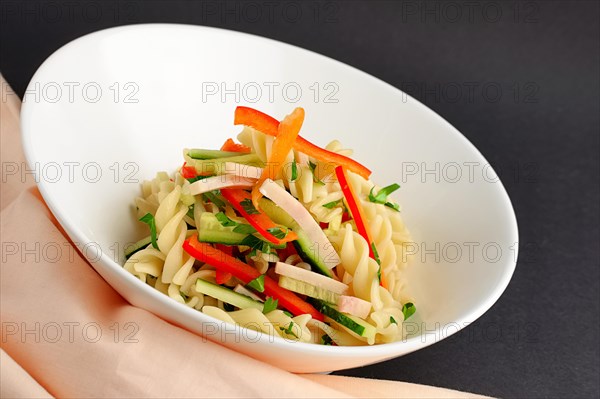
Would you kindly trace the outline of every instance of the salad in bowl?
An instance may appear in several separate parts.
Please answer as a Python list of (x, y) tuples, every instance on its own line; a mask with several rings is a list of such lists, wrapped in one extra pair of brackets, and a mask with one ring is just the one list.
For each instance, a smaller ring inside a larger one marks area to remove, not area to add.
[(127, 248), (124, 268), (142, 281), (177, 301), (218, 320), (290, 340), (324, 345), (355, 346), (394, 342), (403, 338), (402, 323), (416, 311), (414, 300), (406, 294), (403, 272), (407, 264), (405, 246), (412, 241), (400, 214), (400, 205), (389, 196), (400, 187), (396, 184), (380, 187), (371, 182), (369, 169), (350, 157), (352, 152), (334, 140), (323, 149), (300, 136), (305, 114), (300, 107), (280, 121), (250, 107), (236, 107), (234, 124), (244, 126), (235, 143), (230, 137), (220, 149), (184, 149), (183, 165), (172, 175), (162, 171), (142, 185), (142, 195), (134, 200), (139, 220), (149, 226), (149, 235)]

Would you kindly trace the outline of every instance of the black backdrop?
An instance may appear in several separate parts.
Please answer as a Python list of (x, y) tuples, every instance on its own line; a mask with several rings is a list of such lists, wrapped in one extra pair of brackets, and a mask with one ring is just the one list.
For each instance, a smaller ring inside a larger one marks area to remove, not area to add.
[(22, 95), (30, 78), (44, 59), (65, 43), (87, 33), (112, 26), (148, 22), (169, 22), (214, 26), (256, 34), (300, 46), (350, 64), (408, 92), (447, 119), (475, 144), (499, 173), (516, 209), (520, 232), (520, 257), (513, 280), (500, 300), (486, 314), (463, 331), (431, 347), (391, 361), (337, 374), (417, 382), (505, 397), (598, 397), (599, 393), (599, 95), (599, 4), (594, 1), (458, 1), (454, 2), (414, 1), (243, 2), (191, 1), (25, 1), (2, 1), (0, 70), (18, 94)]

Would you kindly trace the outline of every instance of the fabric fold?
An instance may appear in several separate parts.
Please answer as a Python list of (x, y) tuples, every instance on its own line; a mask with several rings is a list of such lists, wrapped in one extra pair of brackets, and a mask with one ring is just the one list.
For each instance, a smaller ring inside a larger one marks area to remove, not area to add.
[(0, 363), (2, 366), (0, 370), (0, 397), (5, 398), (54, 398), (16, 362), (3, 350), (0, 350)]

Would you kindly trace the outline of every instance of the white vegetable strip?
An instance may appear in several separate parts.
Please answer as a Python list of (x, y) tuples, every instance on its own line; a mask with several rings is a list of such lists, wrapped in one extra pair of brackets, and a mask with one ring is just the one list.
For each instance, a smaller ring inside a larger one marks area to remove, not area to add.
[(234, 175), (249, 178), (255, 179), (259, 179), (263, 172), (263, 168), (232, 162), (225, 162), (224, 173), (228, 175)]
[(234, 289), (233, 289), (236, 293), (250, 297), (250, 298), (260, 302), (264, 301), (258, 296), (249, 290), (242, 286), (243, 285), (237, 284), (239, 285), (236, 285)]
[(300, 226), (305, 232), (311, 241), (314, 242), (316, 252), (330, 270), (341, 262), (339, 256), (321, 228), (313, 218), (307, 209), (295, 198), (271, 179), (266, 179), (259, 189), (262, 194), (270, 199), (290, 215)]
[(231, 187), (252, 187), (256, 183), (256, 179), (250, 179), (243, 177), (232, 175), (218, 175), (203, 179), (190, 184), (189, 189), (191, 195), (196, 195), (219, 189)]
[(275, 273), (308, 283), (314, 286), (322, 288), (338, 294), (348, 294), (349, 288), (347, 285), (326, 276), (291, 265), (281, 262), (277, 262), (275, 268)]
[(340, 295), (337, 305), (340, 312), (347, 313), (358, 317), (362, 319), (366, 319), (370, 313), (372, 306), (370, 302), (361, 299), (353, 296)]

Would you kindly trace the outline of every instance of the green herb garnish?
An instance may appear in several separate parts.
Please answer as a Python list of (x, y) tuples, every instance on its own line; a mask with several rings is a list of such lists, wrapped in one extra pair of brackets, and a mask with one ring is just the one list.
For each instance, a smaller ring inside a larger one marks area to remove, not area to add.
[(400, 212), (400, 208), (399, 204), (390, 202), (386, 202), (384, 205), (393, 209), (396, 211)]
[(248, 224), (240, 223), (233, 230), (233, 232), (243, 234), (252, 234), (256, 232), (256, 229), (252, 226)]
[(333, 343), (333, 341), (329, 335), (325, 334), (321, 337), (321, 343), (324, 345), (332, 345)]
[(283, 239), (288, 233), (287, 227), (285, 230), (281, 227), (273, 227), (266, 230), (270, 233), (270, 234), (279, 239)]
[(299, 338), (292, 330), (294, 323), (292, 322), (291, 321), (287, 328), (281, 327), (280, 325), (279, 329), (284, 332), (288, 335), (291, 335), (295, 337), (295, 338)]
[(239, 225), (238, 224), (238, 223), (232, 220), (227, 216), (226, 216), (224, 212), (218, 212), (215, 216), (222, 226), (226, 227)]
[(244, 210), (244, 211), (250, 215), (253, 214), (259, 214), (258, 210), (255, 208), (251, 200), (247, 198), (241, 201), (240, 204)]
[(219, 199), (220, 192), (219, 190), (216, 190), (208, 192), (202, 194), (204, 199), (209, 201), (213, 203), (219, 207), (219, 208), (223, 208), (225, 207), (225, 203), (220, 197)]
[(370, 202), (381, 204), (383, 204), (399, 212), (399, 205), (395, 203), (389, 202), (387, 201), (387, 197), (392, 193), (400, 188), (400, 185), (395, 183), (383, 188), (375, 195), (373, 193), (374, 187), (371, 188), (368, 198)]
[(313, 175), (313, 181), (316, 183), (318, 183), (323, 185), (326, 184), (318, 179), (317, 180), (316, 171), (317, 165), (311, 161), (309, 161), (309, 167)]
[(159, 248), (157, 242), (157, 234), (155, 220), (154, 216), (150, 213), (148, 213), (138, 220), (145, 223), (149, 226), (150, 229), (152, 246), (156, 249), (158, 250)]
[(295, 181), (297, 178), (297, 165), (295, 161), (292, 162), (291, 175), (291, 181)]
[[(272, 247), (267, 243), (261, 240), (253, 235), (248, 235), (241, 241), (239, 245), (248, 246), (253, 251), (259, 250), (264, 253), (270, 253)], [(254, 257), (255, 251), (253, 255), (252, 251), (250, 255)]]
[(371, 248), (373, 253), (374, 259), (377, 263), (379, 266), (377, 273), (378, 280), (381, 284), (381, 274), (382, 276), (381, 269), (381, 262), (374, 242), (371, 242)]
[(212, 177), (212, 175), (200, 176), (201, 175), (191, 178), (187, 178), (188, 182), (193, 183), (200, 180), (207, 179), (208, 177)]
[(276, 298), (275, 300), (271, 297), (267, 297), (263, 308), (263, 314), (266, 314), (276, 309), (277, 309), (278, 304), (278, 300)]
[(324, 207), (328, 209), (332, 209), (333, 208), (341, 202), (341, 199), (334, 201), (321, 205)]
[(374, 256), (374, 260), (380, 265), (381, 264), (377, 249), (374, 242), (371, 243), (371, 248)]
[(250, 282), (246, 285), (254, 289), (259, 292), (264, 292), (264, 284), (265, 276), (261, 275)]
[(292, 317), (294, 316), (289, 312), (287, 311), (283, 311), (284, 314), (291, 318)]
[(393, 316), (390, 316), (390, 324), (392, 324), (392, 323), (397, 325), (397, 323)]
[(249, 235), (243, 239), (240, 243), (239, 245), (247, 246), (251, 248), (252, 249), (261, 249), (263, 244), (263, 241), (252, 235)]
[(408, 319), (410, 317), (415, 313), (416, 309), (416, 308), (413, 303), (409, 302), (405, 304), (404, 304), (402, 308), (402, 311), (404, 316), (404, 320)]

